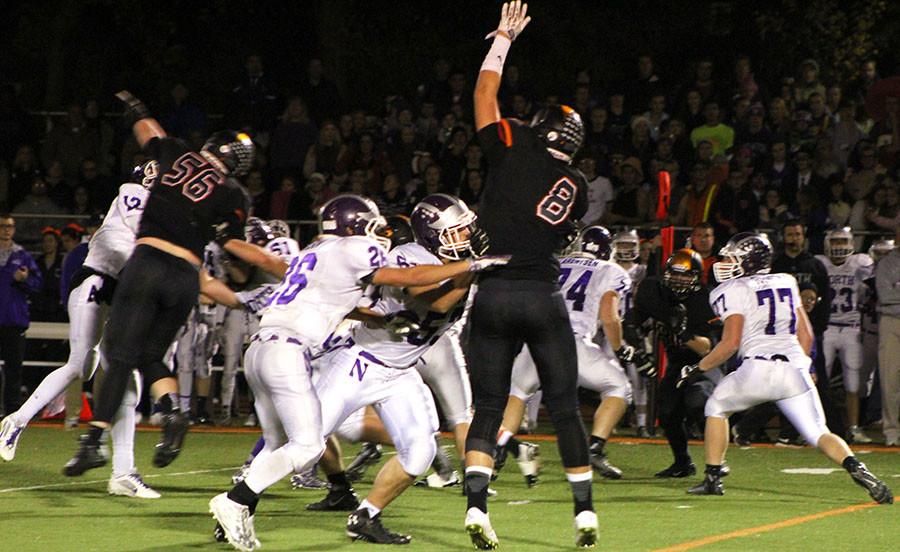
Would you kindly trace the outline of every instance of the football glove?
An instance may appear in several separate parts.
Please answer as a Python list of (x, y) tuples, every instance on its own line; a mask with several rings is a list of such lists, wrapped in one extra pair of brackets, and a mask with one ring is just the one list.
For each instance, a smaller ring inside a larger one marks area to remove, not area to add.
[(635, 354), (635, 348), (631, 346), (626, 343), (623, 343), (618, 350), (614, 351), (616, 356), (621, 364), (631, 363)]
[(649, 356), (643, 350), (635, 350), (631, 363), (632, 362), (637, 372), (644, 377), (649, 378), (655, 378), (657, 374), (657, 367)]
[(469, 247), (472, 254), (475, 258), (478, 258), (484, 256), (490, 247), (488, 233), (480, 228), (475, 228), (469, 236)]
[(492, 256), (488, 255), (475, 259), (470, 259), (468, 272), (480, 272), (491, 268), (492, 267), (506, 265), (512, 257), (508, 255), (500, 255)]
[(402, 310), (387, 314), (384, 318), (384, 328), (393, 334), (399, 336), (404, 336), (420, 329), (418, 317), (414, 312), (407, 310)]
[(672, 335), (678, 345), (682, 345), (695, 337), (692, 333), (688, 331), (687, 324), (687, 310), (685, 305), (681, 303), (677, 303), (674, 307), (670, 317), (669, 326)]
[(125, 104), (125, 110), (123, 114), (123, 122), (131, 126), (138, 121), (151, 116), (149, 110), (142, 100), (137, 98), (130, 92), (126, 90), (122, 90), (114, 96)]
[(681, 388), (686, 383), (698, 378), (702, 373), (699, 367), (699, 364), (690, 364), (692, 365), (687, 365), (681, 368), (680, 376), (676, 384), (676, 388)]
[(501, 31), (507, 34), (512, 43), (524, 29), (532, 18), (526, 16), (528, 6), (519, 0), (515, 0), (502, 5), (500, 22), (497, 29), (486, 36), (485, 39), (489, 39), (496, 36)]

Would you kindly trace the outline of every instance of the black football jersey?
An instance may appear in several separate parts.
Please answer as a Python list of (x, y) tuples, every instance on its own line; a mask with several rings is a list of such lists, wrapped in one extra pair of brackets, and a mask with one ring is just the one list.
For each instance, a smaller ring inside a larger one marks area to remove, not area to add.
[(249, 205), (249, 197), (236, 180), (225, 175), (198, 153), (190, 150), (181, 140), (166, 138), (153, 138), (145, 145), (145, 153), (159, 163), (159, 173), (154, 183), (142, 218), (138, 237), (156, 237), (190, 250), (202, 260), (204, 247), (215, 238), (217, 226), (228, 238), (244, 239), (244, 225)]
[(487, 182), (480, 203), (478, 223), (488, 234), (490, 241), (490, 254), (511, 255), (510, 263), (486, 273), (481, 278), (523, 279), (553, 282), (558, 281), (559, 265), (554, 253), (564, 246), (566, 237), (574, 228), (573, 221), (580, 219), (587, 210), (587, 184), (580, 172), (549, 154), (544, 143), (533, 129), (516, 120), (502, 119), (481, 129), (478, 133), (488, 164)]

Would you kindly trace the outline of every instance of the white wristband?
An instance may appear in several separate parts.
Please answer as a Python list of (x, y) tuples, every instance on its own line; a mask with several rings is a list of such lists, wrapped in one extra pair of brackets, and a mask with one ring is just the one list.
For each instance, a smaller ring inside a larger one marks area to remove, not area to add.
[(497, 34), (494, 38), (491, 48), (485, 58), (481, 67), (481, 71), (491, 71), (502, 75), (503, 68), (507, 54), (511, 45), (510, 39), (502, 35)]

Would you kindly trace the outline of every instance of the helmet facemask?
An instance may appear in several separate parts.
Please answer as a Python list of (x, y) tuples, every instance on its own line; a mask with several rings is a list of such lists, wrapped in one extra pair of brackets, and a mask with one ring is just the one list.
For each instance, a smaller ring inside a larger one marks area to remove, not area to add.
[(450, 260), (459, 260), (469, 256), (470, 252), (470, 244), (469, 237), (472, 231), (472, 225), (476, 218), (475, 212), (468, 210), (461, 215), (456, 223), (440, 230), (439, 235), (440, 245), (438, 249), (438, 256)]
[(852, 237), (840, 235), (834, 236), (826, 236), (826, 242), (825, 246), (827, 254), (834, 264), (843, 264), (854, 252), (854, 246)]

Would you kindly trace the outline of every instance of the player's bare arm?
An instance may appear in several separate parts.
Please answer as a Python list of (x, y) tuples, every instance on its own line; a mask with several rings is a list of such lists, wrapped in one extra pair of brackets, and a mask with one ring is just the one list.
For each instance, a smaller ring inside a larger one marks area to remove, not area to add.
[(207, 297), (216, 303), (221, 304), (230, 308), (240, 308), (242, 305), (236, 294), (221, 281), (211, 276), (205, 269), (201, 269), (199, 273), (200, 289), (201, 297)]
[(622, 323), (618, 313), (619, 303), (618, 294), (613, 290), (605, 292), (601, 298), (599, 312), (599, 318), (603, 326), (604, 336), (614, 351), (618, 350), (623, 345), (623, 340)]
[(479, 130), (501, 119), (497, 95), (500, 86), (502, 71), (508, 51), (512, 43), (532, 19), (526, 15), (528, 5), (516, 0), (503, 5), (499, 24), (497, 30), (489, 34), (487, 38), (493, 37), (493, 43), (482, 65), (475, 88), (474, 97), (474, 106), (476, 129)]
[(800, 345), (804, 352), (809, 355), (814, 341), (814, 337), (809, 319), (805, 311), (801, 306), (796, 309), (797, 319), (799, 323), (797, 327), (797, 338)]
[(721, 342), (717, 343), (707, 355), (702, 358), (698, 364), (699, 369), (704, 372), (712, 369), (722, 364), (732, 357), (739, 350), (741, 337), (743, 330), (744, 320), (744, 316), (739, 314), (734, 314), (725, 319), (724, 326)]
[(492, 256), (486, 256), (478, 259), (469, 259), (450, 263), (443, 265), (423, 265), (405, 268), (393, 268), (387, 267), (381, 268), (372, 273), (370, 283), (374, 285), (387, 285), (397, 287), (405, 287), (422, 286), (440, 283), (445, 280), (471, 272), (478, 272), (494, 266), (506, 264), (510, 257)]
[(474, 280), (474, 274), (468, 273), (456, 277), (440, 285), (410, 287), (406, 289), (407, 294), (416, 302), (427, 304), (429, 310), (441, 313), (446, 313), (453, 309), (458, 303), (466, 297), (469, 287)]
[(140, 147), (143, 148), (147, 142), (154, 138), (163, 138), (167, 136), (165, 131), (156, 119), (152, 118), (148, 109), (144, 102), (133, 96), (128, 90), (124, 90), (117, 93), (116, 97), (125, 104), (126, 108), (124, 116), (132, 121), (132, 130), (137, 141)]
[(281, 258), (271, 254), (264, 249), (258, 246), (242, 240), (230, 239), (224, 245), (224, 249), (228, 252), (247, 262), (260, 268), (268, 273), (273, 275), (279, 278), (283, 278), (288, 268), (288, 264), (284, 262)]

